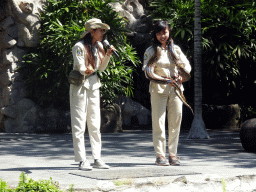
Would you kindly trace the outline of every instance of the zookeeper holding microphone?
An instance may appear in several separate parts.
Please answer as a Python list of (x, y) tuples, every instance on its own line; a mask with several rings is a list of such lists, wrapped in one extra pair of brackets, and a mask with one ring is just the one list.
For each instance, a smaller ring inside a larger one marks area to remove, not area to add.
[[(71, 123), (73, 139), (73, 144), (75, 156), (75, 161), (79, 163), (79, 170), (92, 170), (92, 168), (109, 169), (109, 166), (104, 163), (101, 159), (101, 146), (102, 148), (100, 128), (101, 123), (100, 108), (100, 89), (101, 85), (100, 80), (96, 73), (97, 70), (104, 71), (108, 64), (111, 56), (116, 49), (111, 45), (107, 50), (106, 55), (101, 42), (102, 41), (105, 31), (110, 29), (109, 25), (105, 24), (100, 19), (94, 18), (85, 22), (85, 31), (82, 35), (80, 40), (75, 44), (72, 50), (73, 58), (73, 72), (82, 77), (82, 81), (80, 83), (70, 84), (70, 99), (71, 119)], [(92, 155), (94, 160), (93, 167), (91, 167), (90, 162), (87, 160), (86, 155), (84, 137), (86, 122), (87, 124), (88, 130), (92, 151)]]

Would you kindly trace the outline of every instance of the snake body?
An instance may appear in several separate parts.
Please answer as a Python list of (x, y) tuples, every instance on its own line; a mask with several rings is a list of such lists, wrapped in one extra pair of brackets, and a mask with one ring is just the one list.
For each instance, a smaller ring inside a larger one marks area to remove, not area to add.
[[(159, 56), (160, 52), (159, 50), (156, 50), (156, 54), (151, 58), (145, 68), (145, 74), (148, 79), (156, 83), (161, 84), (168, 84), (172, 82), (173, 82), (173, 85), (175, 93), (180, 99), (191, 111), (193, 114), (193, 110), (192, 108), (186, 101), (186, 99), (181, 90), (179, 85), (176, 80), (171, 77), (167, 78), (157, 75), (154, 72), (155, 65), (154, 64)], [(179, 74), (183, 79), (183, 81), (188, 81), (191, 77), (189, 73), (182, 67), (177, 59), (173, 55), (173, 53), (171, 47), (169, 53), (173, 61), (177, 67)]]

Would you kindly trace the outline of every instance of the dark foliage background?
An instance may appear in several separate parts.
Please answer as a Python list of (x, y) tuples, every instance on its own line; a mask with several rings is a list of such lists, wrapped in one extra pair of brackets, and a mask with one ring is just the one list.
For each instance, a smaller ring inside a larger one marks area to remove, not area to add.
[(96, 0), (81, 1), (79, 0), (49, 0), (41, 17), (42, 22), (41, 35), (41, 43), (39, 47), (30, 54), (24, 57), (23, 64), (19, 69), (23, 73), (23, 78), (26, 82), (27, 90), (30, 98), (43, 107), (47, 107), (51, 105), (58, 109), (69, 110), (69, 86), (67, 78), (69, 73), (72, 68), (73, 61), (72, 54), (72, 48), (79, 39), (81, 34), (84, 30), (84, 24), (86, 20), (93, 18), (98, 18), (110, 25), (111, 29), (107, 32), (106, 37), (118, 50), (120, 57), (118, 60), (113, 56), (107, 69), (103, 73), (98, 72), (102, 82), (101, 93), (102, 103), (105, 104), (111, 103), (119, 95), (125, 95), (132, 96), (133, 92), (133, 74), (137, 66), (140, 62), (133, 47), (126, 41), (125, 30), (126, 21), (121, 17), (107, 4), (113, 1), (111, 0), (102, 1)]
[[(43, 106), (53, 105), (57, 108), (68, 108), (68, 96), (69, 86), (67, 80), (67, 76), (72, 66), (71, 48), (80, 37), (85, 20), (95, 17), (110, 25), (112, 29), (105, 35), (118, 50), (122, 58), (118, 60), (113, 57), (107, 70), (99, 74), (103, 85), (101, 91), (104, 103), (110, 103), (118, 94), (134, 96), (135, 100), (139, 101), (145, 106), (149, 108), (148, 85), (142, 85), (149, 82), (142, 78), (143, 74), (140, 66), (136, 68), (142, 58), (137, 56), (136, 52), (126, 39), (125, 30), (126, 21), (107, 5), (111, 0), (102, 1), (96, 0), (81, 1), (77, 0), (49, 0), (46, 9), (45, 14), (41, 15), (42, 21), (42, 37), (41, 46), (31, 54), (26, 56), (22, 69), (30, 97), (39, 104)], [(256, 109), (253, 92), (256, 87), (255, 72), (255, 55), (256, 51), (255, 30), (256, 23), (255, 14), (255, 2), (248, 0), (233, 1), (219, 0), (211, 0), (207, 1), (201, 0), (201, 9), (203, 44), (203, 104), (226, 105), (237, 103), (242, 107), (244, 118), (254, 117)], [(165, 19), (171, 24), (172, 34), (175, 43), (179, 45), (190, 61), (193, 68), (194, 0), (153, 0), (146, 3), (148, 13), (155, 19)], [(192, 71), (192, 79), (185, 83), (185, 95), (189, 104), (193, 106), (193, 69)], [(133, 89), (133, 78), (142, 83), (137, 83)], [(146, 47), (139, 47), (140, 56)]]
[[(256, 3), (249, 0), (234, 1), (218, 0), (211, 0), (207, 1), (201, 0), (202, 37), (203, 57), (203, 104), (226, 105), (238, 103), (243, 108), (243, 118), (255, 117), (256, 105), (252, 91), (256, 89), (256, 84), (254, 72), (256, 68), (255, 51), (256, 51), (255, 30), (256, 18), (255, 20)], [(150, 11), (155, 19), (160, 18), (169, 21), (172, 28), (172, 33), (175, 43), (179, 45), (188, 57), (193, 67), (193, 40), (194, 18), (194, 0), (155, 0), (150, 2)], [(190, 104), (193, 105), (193, 77), (191, 81), (185, 84), (186, 91), (185, 94)], [(191, 74), (193, 75), (193, 70)]]

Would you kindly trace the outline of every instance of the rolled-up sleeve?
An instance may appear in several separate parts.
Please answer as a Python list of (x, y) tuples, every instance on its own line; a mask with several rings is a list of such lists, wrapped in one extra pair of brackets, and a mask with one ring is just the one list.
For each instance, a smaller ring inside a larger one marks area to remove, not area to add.
[(103, 71), (105, 70), (109, 62), (111, 56), (109, 56), (106, 54), (102, 61), (102, 62), (99, 67), (98, 70), (102, 72)]
[[(108, 65), (108, 64), (110, 60), (111, 56), (108, 56), (106, 53), (104, 57), (102, 60), (102, 62), (99, 66), (98, 70), (102, 72), (103, 71), (105, 70)], [(102, 43), (100, 42), (98, 42), (99, 47), (103, 50), (104, 50), (103, 47)]]

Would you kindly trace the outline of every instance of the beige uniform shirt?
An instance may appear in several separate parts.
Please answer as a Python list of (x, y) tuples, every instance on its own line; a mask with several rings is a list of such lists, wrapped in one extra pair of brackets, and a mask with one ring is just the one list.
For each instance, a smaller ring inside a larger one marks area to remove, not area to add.
[[(78, 41), (74, 46), (72, 50), (73, 58), (74, 59), (73, 66), (73, 70), (77, 70), (78, 71), (82, 74), (85, 75), (85, 71), (87, 70), (88, 64), (87, 56), (87, 52), (84, 45), (82, 41)], [(108, 64), (110, 59), (110, 56), (105, 55), (105, 58), (97, 49), (96, 54), (96, 58), (95, 63), (96, 61), (95, 67), (95, 71), (99, 70), (100, 72), (104, 71)], [(88, 78), (87, 78), (83, 84), (84, 87), (88, 89), (94, 90), (100, 88), (101, 86), (100, 80), (98, 76), (97, 75), (93, 75)], [(96, 42), (96, 50), (98, 45), (99, 46), (103, 49), (103, 46), (101, 42)], [(98, 58), (103, 58), (101, 63), (101, 59)]]
[[(157, 62), (155, 64), (154, 62), (155, 68), (154, 74), (155, 72), (155, 74), (166, 78), (174, 76), (178, 76), (178, 71), (176, 66), (174, 62), (172, 62), (167, 49), (162, 49), (161, 51), (161, 55)], [(167, 84), (160, 84), (150, 81), (149, 92), (154, 92), (166, 94), (170, 93), (173, 89), (173, 87)], [(191, 71), (191, 67), (188, 60), (181, 50), (179, 46), (175, 45), (174, 46), (174, 53), (179, 61), (180, 64), (189, 72)], [(146, 66), (148, 63), (150, 59), (154, 54), (154, 50), (152, 46), (151, 46), (145, 50), (144, 59), (142, 70), (144, 71)], [(181, 85), (181, 90), (183, 91), (184, 90), (183, 85)]]

